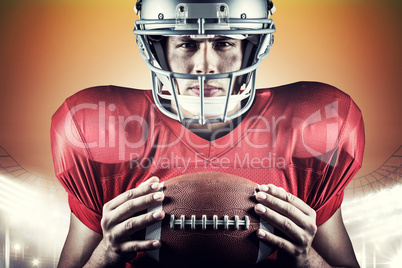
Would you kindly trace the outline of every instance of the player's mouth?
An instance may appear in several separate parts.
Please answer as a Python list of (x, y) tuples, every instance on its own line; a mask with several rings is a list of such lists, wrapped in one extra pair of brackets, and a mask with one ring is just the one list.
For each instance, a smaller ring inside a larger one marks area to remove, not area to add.
[[(222, 88), (217, 87), (212, 85), (205, 85), (204, 88), (204, 97), (211, 97), (216, 96), (221, 90), (222, 92)], [(198, 86), (194, 86), (189, 88), (189, 90), (195, 94), (193, 95), (200, 96), (200, 87)]]

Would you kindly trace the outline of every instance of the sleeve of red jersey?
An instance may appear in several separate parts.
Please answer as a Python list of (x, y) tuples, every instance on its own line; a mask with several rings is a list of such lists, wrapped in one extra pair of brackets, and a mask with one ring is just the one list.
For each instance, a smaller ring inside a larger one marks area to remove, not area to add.
[(91, 159), (91, 155), (80, 129), (77, 125), (74, 117), (75, 113), (74, 108), (69, 107), (67, 99), (53, 116), (51, 126), (51, 144), (55, 173), (58, 179), (68, 193), (68, 200), (71, 211), (81, 222), (94, 231), (101, 234), (102, 232), (100, 225), (102, 208), (101, 201), (101, 191), (97, 181), (94, 167), (95, 163)]
[(362, 163), (365, 139), (364, 134), (364, 125), (361, 112), (355, 103), (350, 99), (349, 109), (345, 120), (339, 135), (338, 146), (334, 151), (330, 162), (323, 174), (320, 192), (326, 194), (321, 196), (321, 206), (316, 210), (317, 216), (316, 222), (318, 226), (326, 222), (336, 211), (340, 207), (343, 200), (344, 190), (349, 183), (360, 168)]

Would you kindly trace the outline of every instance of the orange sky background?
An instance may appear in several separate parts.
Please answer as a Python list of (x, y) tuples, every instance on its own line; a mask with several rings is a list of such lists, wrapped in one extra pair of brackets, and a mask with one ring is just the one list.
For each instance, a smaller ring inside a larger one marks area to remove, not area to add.
[[(31, 173), (47, 178), (54, 177), (49, 134), (51, 116), (67, 97), (84, 88), (96, 85), (109, 84), (140, 88), (150, 88), (149, 72), (140, 56), (132, 32), (135, 15), (133, 11), (135, 0), (96, 1), (92, 0), (72, 1), (41, 1), (3, 0), (0, 5), (0, 145)], [(401, 145), (402, 55), (402, 22), (400, 18), (401, 4), (397, 1), (362, 1), (306, 1), (276, 0), (277, 12), (272, 16), (276, 25), (275, 44), (268, 58), (262, 64), (258, 73), (258, 87), (268, 87), (303, 80), (319, 81), (331, 84), (351, 95), (362, 111), (366, 127), (366, 148), (362, 170), (358, 175), (365, 175), (378, 167)]]

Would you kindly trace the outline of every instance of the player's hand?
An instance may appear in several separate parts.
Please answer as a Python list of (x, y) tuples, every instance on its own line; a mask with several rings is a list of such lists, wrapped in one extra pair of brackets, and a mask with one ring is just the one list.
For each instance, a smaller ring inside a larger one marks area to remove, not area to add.
[(255, 206), (255, 210), (262, 218), (286, 235), (286, 237), (280, 237), (261, 229), (257, 231), (257, 236), (262, 240), (280, 249), (293, 256), (293, 264), (297, 267), (308, 267), (310, 262), (310, 257), (314, 255), (314, 250), (311, 246), (317, 230), (316, 221), (316, 214), (314, 210), (297, 197), (287, 192), (283, 189), (270, 184), (271, 185), (260, 185), (260, 191), (256, 194), (256, 198), (259, 203)]
[(105, 204), (103, 208), (103, 216), (101, 221), (101, 225), (103, 233), (103, 238), (100, 244), (103, 250), (106, 266), (113, 266), (124, 263), (133, 259), (138, 251), (145, 251), (158, 248), (162, 245), (159, 240), (136, 241), (131, 238), (133, 234), (141, 230), (154, 223), (163, 219), (165, 215), (163, 211), (150, 212), (139, 215), (138, 213), (156, 205), (164, 200), (164, 194), (160, 191), (161, 185), (158, 178), (152, 177), (136, 188), (123, 193)]

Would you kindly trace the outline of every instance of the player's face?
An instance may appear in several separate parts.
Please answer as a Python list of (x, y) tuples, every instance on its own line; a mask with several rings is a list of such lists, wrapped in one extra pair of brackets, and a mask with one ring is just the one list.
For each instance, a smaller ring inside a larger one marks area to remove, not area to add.
[[(222, 36), (218, 36), (211, 38), (194, 39), (187, 36), (170, 36), (167, 41), (167, 58), (171, 71), (174, 72), (189, 74), (213, 74), (230, 72), (239, 70), (241, 67), (243, 54), (242, 41)], [(229, 83), (229, 79), (218, 79), (214, 80), (205, 80), (204, 97), (223, 96), (227, 94)], [(184, 95), (199, 96), (200, 88), (199, 82), (196, 80), (177, 79), (176, 83), (178, 87), (179, 94)]]

